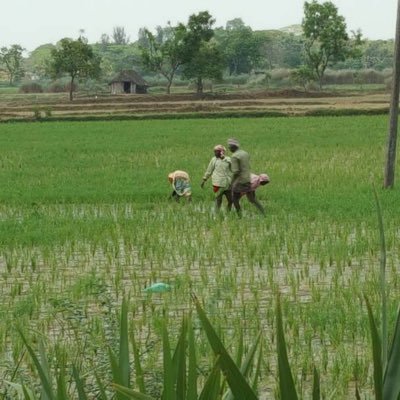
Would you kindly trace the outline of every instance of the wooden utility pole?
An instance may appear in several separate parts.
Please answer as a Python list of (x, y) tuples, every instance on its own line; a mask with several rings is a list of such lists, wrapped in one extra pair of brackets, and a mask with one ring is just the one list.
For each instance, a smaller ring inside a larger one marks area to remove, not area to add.
[(395, 41), (394, 58), (392, 90), (391, 98), (390, 111), (389, 131), (387, 145), (386, 162), (384, 180), (384, 188), (393, 188), (394, 184), (394, 177), (396, 157), (397, 130), (398, 124), (399, 101), (400, 81), (400, 0), (398, 0)]

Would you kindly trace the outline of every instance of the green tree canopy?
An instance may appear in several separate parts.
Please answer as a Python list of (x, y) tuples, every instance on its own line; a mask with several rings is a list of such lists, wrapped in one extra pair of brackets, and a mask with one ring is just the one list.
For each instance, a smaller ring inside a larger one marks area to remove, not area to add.
[(222, 72), (225, 67), (225, 61), (219, 48), (214, 41), (203, 42), (198, 50), (190, 61), (183, 66), (183, 77), (191, 79), (195, 79), (197, 92), (199, 94), (203, 92), (203, 83), (204, 79), (211, 79), (218, 80), (222, 79)]
[(214, 21), (208, 12), (204, 11), (190, 16), (187, 26), (181, 23), (174, 27), (169, 24), (166, 28), (157, 28), (156, 35), (145, 29), (140, 30), (140, 39), (142, 54), (142, 59), (145, 67), (151, 71), (157, 72), (164, 76), (167, 80), (167, 93), (170, 93), (170, 88), (176, 73), (182, 66), (191, 62), (198, 53), (203, 42), (210, 40), (213, 35), (212, 25)]
[(9, 80), (10, 85), (17, 81), (24, 76), (23, 61), (23, 53), (24, 49), (18, 44), (15, 44), (9, 47), (11, 48), (3, 47), (0, 50), (0, 63), (5, 69), (7, 73)]
[(125, 28), (120, 26), (115, 26), (113, 29), (112, 38), (114, 43), (118, 45), (125, 45), (129, 43), (129, 38), (126, 33), (125, 30)]
[[(304, 3), (304, 17), (302, 23), (303, 30), (305, 38), (305, 51), (308, 66), (313, 72), (321, 88), (323, 76), (327, 67), (331, 62), (344, 60), (352, 55), (355, 48), (346, 31), (346, 25), (344, 17), (338, 14), (338, 9), (333, 3), (328, 1), (320, 4), (315, 0)], [(361, 42), (361, 36), (359, 32), (355, 42)]]
[(48, 63), (51, 56), (51, 51), (56, 47), (52, 44), (45, 44), (38, 47), (30, 53), (29, 57), (26, 60), (25, 64), (27, 68), (34, 77), (41, 79), (45, 77), (48, 71)]
[(123, 70), (130, 70), (133, 68), (137, 70), (141, 64), (141, 54), (139, 47), (136, 43), (130, 43), (126, 45), (119, 45), (110, 43), (106, 45), (102, 43), (97, 43), (92, 46), (94, 52), (101, 60), (101, 66), (102, 76), (107, 79)]
[(76, 40), (65, 38), (60, 41), (55, 48), (51, 50), (51, 60), (49, 64), (49, 71), (52, 76), (55, 77), (66, 74), (71, 78), (70, 85), (70, 100), (73, 101), (73, 84), (76, 79), (91, 78), (97, 79), (100, 74), (100, 58), (95, 55), (91, 47), (89, 46), (84, 38), (81, 37)]
[(261, 42), (259, 36), (255, 35), (251, 28), (245, 25), (243, 21), (239, 18), (227, 22), (225, 29), (218, 28), (215, 33), (216, 38), (225, 57), (226, 62), (230, 75), (244, 73), (249, 73), (256, 66), (257, 66), (261, 58)]
[(277, 68), (295, 68), (300, 66), (303, 62), (303, 53), (304, 43), (302, 35), (297, 35), (290, 33), (277, 30), (267, 30), (265, 31), (256, 31), (255, 34), (257, 37), (260, 44), (260, 66), (270, 69)]

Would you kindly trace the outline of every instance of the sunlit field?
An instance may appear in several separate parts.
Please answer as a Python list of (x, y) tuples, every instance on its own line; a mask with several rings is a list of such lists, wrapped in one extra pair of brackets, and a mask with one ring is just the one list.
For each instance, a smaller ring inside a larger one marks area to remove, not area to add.
[[(351, 117), (243, 119), (5, 124), (0, 127), (0, 314), (0, 397), (15, 399), (20, 383), (39, 393), (39, 376), (17, 329), (21, 330), (36, 352), (42, 345), (52, 371), (69, 370), (74, 363), (83, 378), (88, 398), (112, 398), (112, 378), (108, 349), (117, 349), (121, 299), (127, 299), (130, 328), (136, 338), (148, 394), (160, 397), (162, 377), (162, 324), (166, 320), (172, 345), (176, 342), (183, 315), (192, 312), (200, 384), (209, 374), (215, 361), (190, 297), (195, 293), (234, 359), (242, 340), (247, 351), (261, 330), (262, 351), (256, 389), (261, 400), (277, 397), (276, 336), (275, 310), (276, 294), (280, 293), (289, 359), (299, 394), (310, 399), (314, 365), (320, 373), (323, 398), (353, 399), (356, 385), (364, 398), (372, 398), (373, 376), (368, 318), (363, 295), (367, 295), (377, 316), (380, 307), (379, 286), (380, 245), (374, 186), (381, 204), (387, 249), (388, 315), (391, 334), (398, 304), (399, 284), (400, 192), (398, 182), (393, 190), (382, 190), (387, 116)], [(234, 212), (214, 214), (212, 184), (199, 188), (215, 144), (224, 144), (233, 135), (250, 154), (253, 173), (268, 173), (272, 182), (256, 191), (268, 214), (263, 218), (243, 197), (243, 216), (240, 220)], [(167, 174), (177, 169), (187, 170), (192, 180), (193, 202), (172, 202)], [(157, 282), (170, 284), (170, 292), (149, 294), (144, 289)], [(66, 390), (71, 398), (78, 398), (75, 385), (67, 380)], [(99, 380), (107, 392), (100, 395)]]

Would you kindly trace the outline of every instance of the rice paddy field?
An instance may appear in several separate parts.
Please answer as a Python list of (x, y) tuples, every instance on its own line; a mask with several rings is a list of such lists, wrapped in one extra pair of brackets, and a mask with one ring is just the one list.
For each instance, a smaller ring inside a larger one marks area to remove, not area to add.
[[(310, 399), (314, 365), (320, 373), (322, 399), (354, 399), (356, 386), (364, 399), (373, 398), (373, 370), (368, 317), (363, 296), (367, 295), (378, 318), (381, 303), (379, 289), (380, 245), (374, 186), (381, 205), (387, 252), (388, 320), (391, 335), (399, 302), (400, 194), (398, 182), (393, 190), (382, 190), (388, 116), (355, 116), (349, 117), (210, 119), (86, 122), (56, 122), (3, 124), (0, 129), (0, 397), (6, 399), (19, 399), (21, 383), (40, 394), (40, 379), (18, 330), (22, 332), (36, 352), (42, 345), (51, 371), (77, 366), (84, 382), (88, 398), (113, 398), (112, 379), (108, 350), (117, 347), (121, 299), (127, 299), (130, 330), (136, 339), (148, 393), (159, 399), (163, 372), (161, 328), (166, 320), (171, 343), (176, 343), (183, 316), (192, 312), (200, 384), (213, 368), (214, 358), (190, 297), (195, 293), (233, 358), (242, 346), (246, 352), (261, 331), (262, 350), (257, 387), (259, 399), (277, 399), (276, 330), (275, 311), (276, 295), (280, 293), (288, 355), (300, 398)], [(268, 211), (264, 218), (243, 198), (243, 218), (224, 210), (217, 216), (213, 209), (213, 192), (209, 181), (203, 191), (199, 184), (217, 143), (226, 144), (227, 137), (237, 137), (250, 155), (254, 173), (268, 173), (272, 183), (257, 190), (257, 196)], [(194, 200), (190, 203), (171, 201), (167, 174), (179, 168), (190, 173)], [(143, 289), (162, 281), (173, 289), (164, 293), (148, 293)], [(65, 385), (69, 398), (79, 398), (75, 384), (68, 378)], [(102, 380), (106, 393), (99, 392), (97, 381)]]

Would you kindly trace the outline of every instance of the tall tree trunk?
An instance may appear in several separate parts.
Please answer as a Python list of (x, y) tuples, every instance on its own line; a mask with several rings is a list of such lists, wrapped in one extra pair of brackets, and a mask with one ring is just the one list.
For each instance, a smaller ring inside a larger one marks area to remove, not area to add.
[(73, 94), (74, 78), (76, 77), (72, 76), (71, 79), (70, 86), (69, 95), (69, 99), (72, 103), (73, 99)]
[(397, 16), (395, 40), (394, 62), (392, 84), (392, 89), (390, 109), (389, 130), (387, 144), (386, 161), (384, 179), (384, 188), (392, 188), (394, 185), (395, 168), (396, 154), (397, 130), (398, 126), (399, 95), (400, 85), (400, 0), (398, 0), (397, 11)]
[(202, 94), (203, 92), (203, 82), (201, 77), (198, 77), (197, 80), (197, 94)]

